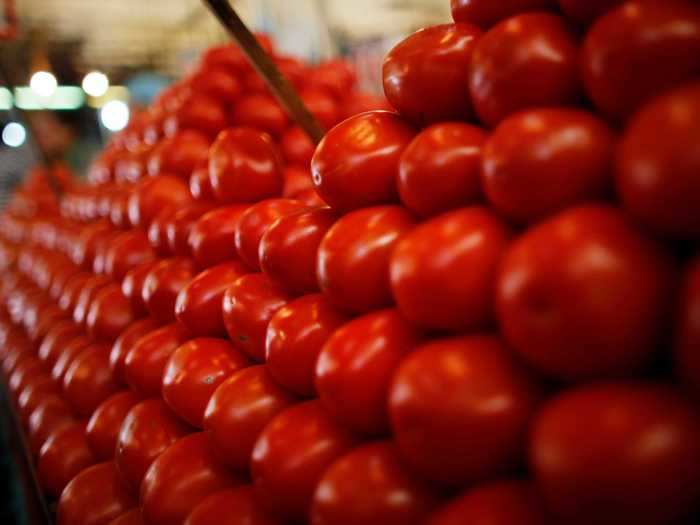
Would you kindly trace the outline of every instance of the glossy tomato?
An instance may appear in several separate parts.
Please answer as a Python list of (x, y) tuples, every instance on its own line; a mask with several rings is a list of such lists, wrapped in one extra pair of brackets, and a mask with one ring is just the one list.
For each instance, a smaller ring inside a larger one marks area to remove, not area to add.
[(170, 218), (166, 225), (166, 235), (169, 248), (172, 253), (177, 256), (191, 257), (191, 248), (188, 241), (189, 237), (194, 225), (200, 217), (213, 209), (212, 204), (205, 202), (195, 202), (187, 206), (176, 211)]
[(37, 473), (41, 486), (50, 496), (55, 498), (59, 497), (67, 484), (79, 473), (96, 462), (96, 458), (87, 443), (84, 423), (75, 423), (59, 429), (50, 435), (41, 448), (37, 463)]
[(61, 391), (60, 386), (49, 374), (38, 374), (32, 376), (22, 390), (17, 398), (17, 407), (22, 423), (26, 425), (32, 412), (36, 409), (43, 400), (53, 395), (60, 395)]
[(290, 124), (289, 118), (283, 109), (271, 95), (258, 93), (252, 93), (241, 98), (235, 105), (231, 116), (232, 122), (235, 126), (240, 126), (254, 128), (268, 133), (275, 137), (280, 137)]
[(155, 264), (155, 262), (149, 262), (140, 265), (128, 272), (122, 281), (121, 285), (124, 296), (129, 299), (131, 305), (135, 316), (140, 317), (145, 316), (148, 312), (142, 296), (143, 284), (146, 278)]
[(95, 339), (111, 343), (136, 319), (129, 299), (125, 297), (119, 284), (111, 283), (99, 290), (92, 301), (86, 317), (85, 322), (88, 334)]
[[(183, 102), (178, 109), (166, 117), (163, 123), (163, 129), (166, 137), (176, 137), (186, 131), (194, 130), (204, 135), (208, 139), (214, 139), (218, 133), (229, 125), (229, 118), (227, 114), (227, 105), (216, 98), (203, 93), (191, 93)], [(167, 172), (168, 160), (162, 164), (160, 169)], [(202, 154), (197, 160), (207, 156)], [(182, 150), (188, 146), (181, 146)]]
[(89, 309), (92, 301), (100, 290), (113, 282), (110, 278), (102, 275), (95, 275), (85, 282), (77, 298), (73, 312), (73, 320), (79, 325), (83, 324), (86, 320)]
[(119, 385), (115, 380), (109, 365), (109, 347), (98, 344), (92, 344), (83, 349), (72, 361), (65, 373), (63, 380), (63, 392), (67, 401), (71, 404), (77, 415), (88, 418), (101, 403), (119, 390)]
[(147, 236), (143, 231), (137, 230), (132, 230), (122, 233), (110, 241), (106, 254), (105, 261), (105, 273), (116, 280), (120, 282), (130, 270), (144, 263), (155, 260), (156, 255), (150, 244)]
[(135, 227), (147, 228), (155, 217), (165, 208), (172, 206), (178, 207), (189, 203), (192, 199), (187, 184), (177, 177), (170, 175), (160, 175), (144, 179), (138, 183), (129, 199), (129, 219)]
[(37, 406), (32, 412), (29, 417), (27, 426), (30, 446), (33, 453), (38, 454), (41, 448), (50, 435), (63, 427), (69, 426), (74, 423), (76, 419), (71, 408), (65, 400), (59, 395), (54, 394), (48, 396), (41, 400)]
[(339, 106), (335, 98), (326, 89), (315, 87), (307, 87), (300, 92), (300, 98), (310, 112), (317, 120), (322, 127), (327, 130), (339, 123), (341, 119)]
[(193, 92), (207, 95), (226, 103), (233, 103), (237, 101), (242, 92), (242, 88), (241, 83), (236, 75), (222, 67), (205, 67), (193, 75), (190, 81), (190, 86)]
[(69, 342), (67, 342), (61, 353), (57, 358), (51, 370), (51, 375), (58, 383), (62, 384), (65, 373), (74, 358), (84, 349), (90, 346), (95, 341), (83, 335), (72, 338)]
[(214, 195), (209, 176), (208, 163), (208, 158), (205, 161), (200, 163), (192, 172), (189, 179), (189, 186), (191, 195), (197, 200), (205, 202), (214, 200)]
[(185, 521), (183, 525), (280, 525), (280, 522), (263, 512), (254, 497), (252, 487), (248, 485), (242, 485), (214, 493), (206, 498), (194, 508)]
[(192, 252), (192, 256), (199, 267), (206, 268), (238, 258), (235, 243), (235, 233), (238, 220), (247, 207), (243, 205), (235, 205), (228, 207), (218, 208), (203, 215), (194, 225), (188, 239), (189, 244)]
[(301, 194), (309, 190), (315, 191), (311, 177), (310, 171), (307, 167), (303, 168), (298, 166), (286, 166), (284, 170), (284, 186), (282, 196), (286, 198), (296, 198), (296, 195)]
[(196, 274), (196, 270), (193, 260), (186, 258), (172, 258), (161, 261), (153, 267), (144, 281), (142, 292), (143, 299), (152, 317), (161, 324), (175, 321), (175, 307), (177, 296), (182, 289), (193, 280)]
[(112, 371), (116, 380), (121, 383), (126, 383), (124, 368), (126, 356), (139, 339), (157, 328), (158, 324), (150, 318), (147, 318), (142, 320), (135, 322), (120, 334), (112, 346), (109, 359)]
[[(177, 131), (177, 121), (175, 121), (175, 130), (171, 129), (169, 137), (163, 139), (155, 146), (148, 160), (148, 174), (153, 177), (163, 175), (172, 175), (187, 179), (199, 162), (207, 158), (210, 143), (210, 139), (206, 134), (193, 130)], [(213, 125), (226, 124), (225, 119)], [(172, 127), (173, 121), (171, 121), (169, 127)], [(169, 123), (167, 118), (164, 125)], [(206, 127), (211, 123), (205, 123)]]
[[(453, 19), (458, 22), (475, 24), (485, 29), (487, 29), (502, 20), (527, 11), (535, 11), (554, 7), (554, 0), (500, 0), (496, 3), (491, 0), (451, 0), (451, 7)], [(590, 2), (593, 0), (583, 0)]]
[[(155, 217), (148, 226), (147, 235), (151, 245), (159, 256), (166, 257), (173, 255), (167, 237), (167, 227), (172, 221), (175, 215), (181, 207), (177, 206), (165, 206)], [(188, 207), (189, 203), (183, 205)]]
[(688, 265), (681, 288), (677, 313), (675, 332), (674, 356), (676, 368), (676, 373), (693, 395), (700, 399), (700, 318), (697, 314), (700, 310), (700, 258), (696, 258)]
[(100, 404), (93, 413), (87, 424), (86, 431), (87, 442), (94, 455), (101, 461), (110, 460), (114, 457), (119, 431), (126, 416), (133, 406), (139, 402), (139, 398), (131, 391), (125, 390), (113, 395)]
[(288, 164), (297, 165), (307, 168), (310, 166), (311, 160), (314, 153), (315, 147), (313, 142), (302, 128), (298, 126), (292, 126), (282, 136), (280, 140), (280, 146), (283, 157)]

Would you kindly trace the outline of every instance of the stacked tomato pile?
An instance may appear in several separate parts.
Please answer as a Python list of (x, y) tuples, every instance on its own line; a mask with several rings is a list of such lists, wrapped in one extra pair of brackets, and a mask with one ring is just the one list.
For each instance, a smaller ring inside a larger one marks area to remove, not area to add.
[[(428, 28), (408, 37), (390, 52), (384, 64), (384, 91), (395, 112), (369, 110), (334, 125), (316, 149), (289, 121), (233, 47), (210, 49), (198, 70), (174, 87), (112, 142), (91, 171), (88, 186), (68, 182), (59, 208), (38, 171), (2, 216), (2, 367), (35, 454), (41, 484), (58, 502), (59, 525), (239, 525), (243, 524), (386, 525), (490, 523), (500, 525), (695, 524), (700, 497), (700, 270), (700, 6), (688, 0), (452, 0), (454, 23)], [(312, 68), (279, 55), (276, 59), (321, 122), (330, 127), (346, 116), (381, 102), (352, 93), (353, 74), (340, 62)]]

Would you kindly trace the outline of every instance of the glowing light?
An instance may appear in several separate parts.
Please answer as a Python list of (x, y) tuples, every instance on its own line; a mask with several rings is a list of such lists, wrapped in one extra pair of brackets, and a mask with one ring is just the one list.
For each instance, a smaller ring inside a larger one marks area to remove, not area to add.
[(44, 71), (40, 71), (33, 74), (30, 80), (30, 87), (36, 94), (42, 97), (51, 97), (57, 89), (57, 79), (52, 73)]
[(118, 100), (112, 100), (105, 104), (100, 111), (100, 119), (104, 127), (111, 131), (118, 131), (124, 129), (128, 123), (130, 115), (129, 107), (125, 102)]
[(23, 145), (26, 140), (26, 131), (23, 125), (16, 122), (9, 122), (4, 128), (2, 132), (2, 140), (7, 146), (15, 148)]
[(105, 74), (98, 71), (91, 71), (84, 76), (82, 83), (82, 89), (89, 95), (95, 97), (101, 97), (106, 93), (109, 87), (109, 79)]

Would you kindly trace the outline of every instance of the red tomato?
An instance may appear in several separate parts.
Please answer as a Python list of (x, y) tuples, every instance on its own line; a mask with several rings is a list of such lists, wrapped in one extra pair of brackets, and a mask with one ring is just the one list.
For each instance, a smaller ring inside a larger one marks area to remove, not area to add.
[(321, 290), (337, 308), (353, 313), (362, 313), (393, 304), (388, 271), (391, 252), (399, 239), (413, 228), (414, 222), (410, 214), (399, 206), (383, 206), (358, 210), (346, 215), (339, 220), (328, 230), (318, 249), (317, 274)]
[(22, 390), (17, 399), (18, 411), (23, 424), (27, 424), (31, 414), (39, 405), (44, 399), (52, 395), (60, 395), (60, 385), (48, 374), (38, 374), (32, 376)]
[(188, 340), (190, 335), (184, 327), (177, 323), (173, 323), (153, 331), (139, 338), (126, 355), (124, 362), (124, 370), (126, 382), (136, 393), (145, 397), (155, 397), (160, 395), (163, 371), (170, 356), (177, 348)]
[(330, 129), (338, 123), (341, 119), (339, 106), (335, 99), (327, 90), (313, 87), (308, 87), (300, 92), (300, 98), (310, 112), (318, 121), (321, 126), (326, 130)]
[(192, 510), (183, 525), (280, 525), (278, 521), (270, 517), (262, 511), (253, 496), (252, 486), (244, 485), (217, 492), (207, 497)]
[(265, 94), (260, 94), (254, 93), (242, 97), (235, 105), (231, 116), (232, 122), (235, 126), (241, 126), (253, 128), (269, 133), (276, 137), (280, 137), (290, 124), (289, 118), (285, 112), (272, 96)]
[(113, 395), (100, 404), (93, 413), (87, 424), (86, 430), (87, 444), (98, 459), (104, 461), (113, 459), (120, 429), (125, 418), (133, 406), (139, 402), (139, 398), (132, 392), (125, 390)]
[(119, 191), (112, 199), (109, 216), (109, 220), (116, 228), (125, 229), (130, 227), (128, 212), (128, 200), (134, 184), (129, 183), (128, 186)]
[(186, 258), (172, 258), (161, 261), (153, 267), (144, 281), (142, 295), (145, 303), (151, 315), (157, 322), (164, 323), (175, 321), (175, 306), (177, 297), (180, 291), (191, 282), (196, 274), (196, 270), (193, 260)]
[(205, 410), (211, 396), (222, 382), (236, 371), (249, 365), (250, 361), (226, 340), (209, 338), (196, 338), (180, 346), (170, 357), (164, 370), (162, 384), (162, 397), (178, 416), (193, 426), (201, 428)]
[(329, 208), (318, 208), (287, 215), (279, 218), (266, 230), (260, 242), (258, 251), (261, 269), (268, 277), (291, 294), (298, 295), (318, 291), (317, 267), (317, 252), (322, 239), (337, 219), (337, 214)]
[[(505, 19), (519, 14), (523, 12), (539, 10), (554, 7), (554, 0), (500, 0), (497, 2), (490, 0), (451, 0), (452, 15), (455, 22), (462, 23), (471, 23), (486, 29)], [(584, 0), (589, 2), (592, 0)]]
[(177, 177), (169, 175), (160, 175), (144, 179), (137, 184), (129, 199), (129, 219), (134, 226), (147, 228), (151, 222), (164, 208), (172, 207), (180, 207), (190, 202), (192, 198), (187, 184)]
[[(216, 66), (223, 67), (233, 72), (248, 71), (250, 67), (248, 60), (236, 44), (230, 43), (217, 46), (211, 47), (206, 51), (202, 59), (203, 64), (207, 67), (212, 67)], [(254, 33), (255, 38), (263, 49), (269, 53), (274, 53), (273, 43), (268, 36), (262, 33)]]
[(207, 268), (237, 258), (235, 243), (235, 234), (236, 226), (241, 215), (248, 206), (236, 205), (223, 208), (218, 208), (203, 215), (194, 225), (188, 239), (193, 258), (200, 267)]
[(633, 523), (641, 525), (667, 523), (691, 523), (683, 520), (696, 507), (700, 491), (700, 421), (694, 408), (667, 386), (637, 383), (606, 383), (586, 386), (564, 392), (547, 403), (535, 419), (531, 430), (530, 463), (538, 485), (548, 506), (558, 521), (573, 525), (594, 523), (602, 525)]
[(700, 258), (696, 257), (689, 264), (686, 270), (682, 284), (679, 300), (679, 306), (676, 311), (676, 320), (674, 344), (674, 356), (676, 368), (676, 374), (695, 397), (700, 401), (700, 318), (697, 314), (700, 310)]
[(140, 265), (128, 272), (122, 281), (121, 285), (123, 294), (130, 302), (135, 316), (139, 318), (145, 316), (148, 312), (142, 296), (143, 284), (146, 278), (155, 264), (155, 262), (149, 262)]
[[(142, 144), (134, 148), (134, 150), (126, 153), (116, 161), (114, 166), (115, 176), (115, 181), (122, 184), (132, 182), (136, 182), (146, 176), (148, 159), (153, 150), (152, 144)], [(110, 220), (115, 223), (111, 215), (115, 213), (114, 201), (110, 214)], [(126, 192), (123, 192), (118, 198), (118, 203), (122, 202), (122, 198)]]
[(183, 438), (166, 449), (152, 464), (145, 476), (140, 491), (140, 500), (144, 521), (152, 525), (177, 525), (183, 523), (191, 510), (208, 496), (232, 485), (240, 483), (225, 467), (216, 461), (209, 449), (209, 444), (206, 434), (201, 432)]
[(700, 169), (700, 161), (694, 152), (700, 131), (700, 83), (697, 82), (658, 98), (639, 112), (626, 129), (618, 153), (616, 180), (619, 195), (626, 211), (656, 232), (669, 236), (700, 240), (700, 182), (697, 176)]
[(209, 176), (208, 159), (205, 161), (200, 163), (193, 171), (189, 179), (189, 186), (191, 195), (197, 200), (204, 201), (210, 201), (215, 199)]
[(190, 205), (176, 211), (169, 219), (166, 225), (166, 235), (169, 248), (172, 253), (177, 256), (191, 257), (191, 248), (188, 242), (189, 236), (196, 222), (206, 213), (212, 210), (213, 206), (209, 203), (199, 202), (195, 202)]
[(129, 300), (123, 295), (120, 284), (112, 283), (99, 290), (91, 303), (86, 319), (86, 326), (89, 335), (97, 340), (112, 342), (136, 319)]
[(674, 282), (673, 265), (660, 247), (634, 230), (619, 211), (609, 207), (590, 205), (570, 209), (530, 230), (511, 245), (501, 266), (496, 292), (497, 314), (503, 335), (516, 352), (539, 369), (554, 377), (568, 380), (629, 374), (647, 362), (667, 328), (665, 323)]
[(86, 440), (84, 423), (75, 423), (59, 429), (50, 435), (41, 448), (37, 463), (37, 473), (41, 486), (51, 497), (58, 498), (67, 484), (79, 473), (96, 462), (96, 458), (91, 451)]
[(378, 204), (394, 202), (398, 200), (396, 180), (400, 155), (415, 135), (415, 130), (395, 113), (383, 111), (374, 111), (351, 117), (330, 130), (321, 141), (315, 151), (311, 165), (313, 181), (322, 199), (340, 213)]
[(156, 329), (158, 325), (154, 320), (147, 318), (135, 322), (122, 332), (114, 343), (110, 352), (110, 366), (116, 380), (120, 383), (126, 383), (124, 367), (126, 357), (131, 349), (140, 338)]
[(283, 187), (282, 159), (270, 135), (252, 128), (241, 127), (224, 130), (217, 137), (211, 148), (209, 158), (209, 175), (215, 198), (221, 203), (250, 203), (280, 195)]
[(72, 361), (65, 373), (63, 380), (63, 392), (66, 399), (80, 417), (89, 417), (101, 403), (119, 390), (119, 385), (115, 380), (109, 365), (109, 347), (97, 344), (93, 344), (81, 351)]
[(314, 68), (310, 69), (305, 78), (306, 85), (313, 88), (326, 90), (339, 100), (343, 98), (349, 92), (353, 90), (356, 79), (356, 74), (353, 68), (348, 63), (341, 60), (331, 60), (320, 64)]
[(36, 357), (28, 356), (19, 362), (10, 376), (7, 384), (10, 393), (14, 399), (17, 399), (22, 390), (27, 386), (33, 377), (47, 372), (47, 366), (45, 362)]
[(224, 292), (222, 312), (224, 324), (230, 338), (235, 347), (256, 361), (264, 361), (265, 353), (265, 339), (268, 324), (273, 315), (292, 298), (271, 281), (268, 277), (261, 273), (252, 273), (239, 278)]
[(600, 17), (586, 34), (581, 53), (581, 70), (586, 92), (597, 108), (612, 118), (624, 120), (650, 98), (696, 77), (700, 71), (700, 7), (693, 2), (661, 2), (629, 1)]
[(144, 525), (143, 519), (142, 517), (140, 508), (136, 508), (126, 513), (111, 521), (110, 521), (108, 525)]
[(533, 485), (525, 481), (506, 480), (492, 482), (471, 488), (436, 511), (427, 522), (427, 525), (462, 525), (466, 523), (486, 523), (494, 525), (548, 525), (549, 521), (540, 496)]
[(266, 335), (266, 353), (265, 358), (268, 371), (281, 386), (302, 397), (311, 397), (315, 396), (314, 373), (317, 359), (323, 345), (333, 332), (348, 320), (346, 316), (337, 311), (322, 294), (305, 295), (288, 303), (277, 311), (269, 322)]
[(80, 232), (71, 254), (71, 258), (76, 265), (80, 266), (85, 270), (91, 270), (95, 254), (96, 244), (113, 235), (114, 231), (113, 226), (105, 221), (98, 221), (83, 228)]
[(102, 275), (95, 275), (85, 282), (78, 296), (73, 312), (73, 320), (79, 325), (83, 324), (86, 320), (91, 303), (98, 292), (113, 282), (110, 278)]
[(137, 230), (132, 230), (121, 234), (117, 236), (110, 242), (106, 253), (105, 262), (105, 273), (116, 280), (121, 281), (130, 270), (140, 265), (154, 260), (156, 255), (150, 244), (147, 236), (143, 231)]
[(578, 51), (576, 39), (560, 16), (544, 13), (526, 13), (506, 19), (487, 32), (477, 43), (472, 55), (472, 65), (470, 70), (469, 91), (477, 114), (482, 122), (491, 127), (495, 126), (504, 118), (520, 110), (540, 106), (553, 106), (566, 105), (576, 102), (579, 97)]
[(72, 312), (80, 292), (87, 281), (93, 277), (93, 273), (81, 272), (69, 278), (59, 298), (59, 307), (68, 312)]
[(85, 336), (77, 336), (67, 342), (61, 353), (57, 358), (51, 370), (51, 377), (62, 385), (63, 379), (67, 370), (75, 357), (79, 354), (86, 348), (93, 344), (93, 340)]
[[(175, 137), (184, 132), (195, 131), (205, 136), (209, 139), (214, 139), (219, 132), (228, 126), (229, 120), (227, 113), (227, 105), (216, 98), (202, 93), (193, 93), (187, 97), (178, 109), (166, 117), (163, 123), (163, 129), (166, 137)], [(161, 167), (161, 171), (168, 172), (167, 165), (169, 161), (165, 161)], [(169, 162), (175, 162), (174, 153)]]
[(119, 477), (113, 462), (105, 462), (85, 469), (70, 482), (62, 493), (57, 507), (57, 525), (104, 525), (135, 507), (137, 503), (132, 494), (127, 487)]
[(207, 158), (210, 143), (210, 139), (204, 134), (194, 130), (182, 130), (171, 136), (163, 139), (155, 146), (148, 160), (148, 174), (153, 177), (161, 175), (172, 175), (184, 178), (188, 178), (197, 165)]
[(190, 86), (193, 92), (210, 96), (228, 104), (234, 103), (240, 98), (242, 91), (242, 87), (238, 78), (228, 70), (222, 67), (208, 67), (202, 69), (193, 76), (190, 81)]
[(269, 374), (265, 365), (259, 365), (246, 368), (235, 373), (218, 387), (210, 399), (206, 409), (203, 424), (209, 436), (212, 448), (218, 459), (228, 466), (238, 471), (247, 471), (255, 442), (265, 426), (273, 417), (295, 402), (295, 398), (276, 383)]
[(349, 118), (358, 114), (369, 111), (384, 110), (392, 110), (391, 106), (383, 95), (376, 95), (368, 93), (356, 92), (351, 92), (343, 95), (340, 107), (342, 120)]
[(297, 165), (305, 167), (310, 166), (311, 160), (314, 153), (315, 147), (314, 143), (302, 128), (298, 126), (292, 126), (281, 136), (280, 145), (281, 151), (287, 164)]
[(368, 436), (384, 434), (390, 427), (386, 401), (391, 380), (400, 362), (419, 342), (419, 333), (394, 310), (381, 310), (353, 320), (336, 330), (324, 344), (318, 357), (315, 373), (315, 385), (321, 400), (336, 419), (357, 433)]
[(315, 492), (310, 518), (312, 525), (418, 525), (423, 523), (437, 503), (437, 499), (428, 487), (415, 478), (401, 465), (395, 446), (391, 442), (384, 441), (368, 444), (354, 450), (337, 460), (324, 474)]
[(260, 271), (260, 262), (259, 249), (262, 237), (277, 219), (306, 209), (304, 203), (291, 199), (268, 199), (249, 207), (240, 217), (236, 225), (235, 242), (239, 257), (252, 269)]
[(486, 208), (474, 206), (453, 211), (439, 216), (418, 226), (399, 241), (391, 256), (390, 273), (393, 295), (401, 312), (406, 318), (420, 326), (430, 329), (461, 332), (488, 327), (494, 319), (493, 293), (500, 261), (508, 245), (510, 232), (500, 218)]
[(135, 405), (126, 415), (119, 430), (115, 452), (115, 462), (120, 474), (133, 490), (138, 490), (145, 475), (152, 462), (172, 444), (190, 432), (190, 428), (177, 418), (163, 401), (159, 399), (151, 399)]
[[(173, 255), (167, 237), (167, 228), (178, 211), (179, 207), (173, 206), (166, 206), (156, 216), (150, 224), (147, 231), (148, 238), (151, 245), (159, 256), (166, 257)], [(187, 207), (189, 204), (185, 204)]]
[(271, 514), (292, 522), (303, 522), (308, 515), (314, 491), (323, 474), (333, 462), (355, 445), (355, 439), (344, 429), (338, 426), (327, 414), (319, 401), (315, 400), (291, 407), (274, 417), (259, 436), (251, 457), (251, 476), (257, 498)]
[(625, 0), (557, 0), (561, 10), (567, 18), (577, 23), (584, 25), (589, 25), (597, 18), (613, 8)]
[(75, 418), (69, 405), (65, 402), (63, 398), (57, 395), (50, 395), (40, 401), (29, 417), (27, 426), (31, 451), (35, 454), (39, 453), (42, 446), (51, 434), (61, 428), (70, 425), (75, 422)]
[(286, 198), (295, 198), (296, 195), (301, 194), (309, 190), (315, 191), (309, 169), (296, 166), (287, 166), (284, 171), (284, 186), (282, 196)]
[(222, 312), (222, 304), (225, 291), (233, 282), (248, 272), (247, 267), (239, 261), (230, 261), (210, 268), (199, 274), (179, 292), (175, 306), (175, 313), (177, 320), (185, 326), (194, 336), (224, 336), (226, 332)]

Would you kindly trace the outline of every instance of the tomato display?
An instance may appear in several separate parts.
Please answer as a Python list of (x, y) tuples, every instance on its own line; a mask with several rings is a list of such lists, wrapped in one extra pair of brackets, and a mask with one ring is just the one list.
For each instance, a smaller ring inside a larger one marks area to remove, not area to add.
[(188, 239), (194, 260), (201, 268), (207, 268), (237, 258), (237, 254), (235, 242), (236, 228), (240, 216), (247, 208), (242, 205), (234, 205), (234, 206), (218, 208), (202, 216), (193, 226)]
[(143, 283), (142, 296), (145, 304), (152, 317), (161, 324), (176, 321), (175, 306), (177, 297), (181, 290), (190, 283), (197, 273), (193, 260), (186, 258), (172, 258), (163, 260), (153, 266)]
[(206, 498), (194, 508), (185, 521), (183, 525), (280, 525), (280, 522), (262, 511), (253, 496), (252, 487), (241, 485), (214, 493)]
[(86, 468), (96, 463), (96, 458), (91, 451), (86, 438), (85, 425), (81, 423), (75, 423), (59, 429), (52, 433), (44, 443), (39, 453), (37, 465), (37, 471), (42, 488), (50, 495), (58, 498), (67, 484), (78, 474)]
[(130, 391), (126, 390), (115, 394), (107, 399), (98, 406), (92, 414), (87, 424), (86, 435), (88, 445), (97, 458), (104, 461), (112, 459), (114, 456), (119, 433), (122, 423), (133, 406), (139, 402), (139, 398)]
[(109, 365), (109, 347), (95, 344), (87, 346), (72, 360), (63, 377), (63, 392), (67, 401), (71, 404), (77, 415), (88, 418), (102, 402), (118, 391), (119, 385), (115, 380)]

